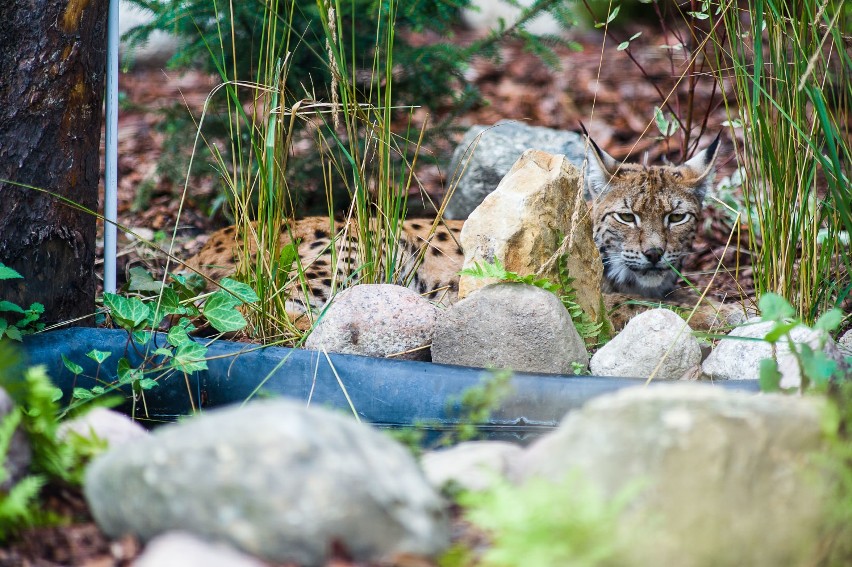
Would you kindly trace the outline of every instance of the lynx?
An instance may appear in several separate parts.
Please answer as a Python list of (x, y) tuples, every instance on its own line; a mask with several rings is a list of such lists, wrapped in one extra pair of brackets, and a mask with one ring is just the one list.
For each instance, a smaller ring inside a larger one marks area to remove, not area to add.
[[(589, 138), (586, 184), (594, 199), (592, 206), (594, 238), (603, 259), (605, 279), (602, 290), (616, 328), (622, 328), (631, 316), (648, 307), (630, 303), (631, 299), (641, 298), (692, 308), (698, 297), (679, 288), (677, 271), (692, 247), (704, 196), (712, 181), (719, 138), (710, 146), (680, 166), (646, 166), (620, 163), (603, 151)], [(352, 267), (356, 244), (351, 236), (355, 232), (353, 223), (333, 223), (328, 217), (312, 217), (289, 223), (281, 232), (280, 247), (296, 240), (307, 283), (307, 295), (299, 293), (301, 288), (295, 281), (288, 290), (291, 295), (290, 308), (296, 312), (306, 314), (321, 308), (331, 297), (333, 290), (357, 274)], [(463, 255), (458, 239), (463, 221), (434, 221), (415, 219), (404, 221), (398, 243), (396, 281), (444, 305), (449, 305), (456, 300)], [(187, 262), (188, 266), (215, 280), (236, 271), (235, 226), (215, 232), (201, 251)], [(728, 319), (737, 320), (736, 307), (704, 302), (693, 319), (693, 327), (706, 329)], [(249, 249), (249, 258), (255, 254), (255, 249)]]

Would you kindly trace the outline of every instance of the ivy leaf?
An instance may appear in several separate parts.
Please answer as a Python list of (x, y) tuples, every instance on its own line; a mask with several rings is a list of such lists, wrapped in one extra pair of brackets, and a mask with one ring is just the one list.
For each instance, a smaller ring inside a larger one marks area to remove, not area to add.
[(92, 350), (85, 355), (99, 364), (102, 364), (111, 354), (110, 352), (100, 351), (96, 349)]
[(259, 298), (253, 289), (247, 284), (225, 277), (220, 282), (221, 287), (240, 299), (245, 304), (250, 304), (259, 301)]
[(687, 14), (699, 20), (704, 20), (709, 18), (709, 14), (708, 14), (704, 12), (700, 12), (689, 11)]
[(64, 353), (61, 356), (64, 366), (72, 373), (77, 376), (83, 373), (83, 369), (80, 365), (75, 363), (66, 357)]
[(132, 367), (129, 361), (125, 356), (119, 360), (117, 367), (118, 379), (120, 384), (130, 384), (136, 381), (142, 377), (142, 373), (141, 369)]
[(180, 371), (187, 373), (191, 373), (202, 370), (206, 370), (208, 367), (205, 359), (207, 352), (207, 348), (202, 344), (192, 341), (188, 341), (180, 344), (176, 349), (174, 358), (171, 361), (171, 366)]
[(130, 331), (136, 330), (141, 324), (147, 320), (150, 314), (150, 308), (138, 298), (134, 297), (128, 298), (111, 293), (104, 293), (104, 303), (110, 310), (111, 315), (118, 325)]
[(0, 262), (0, 280), (15, 279), (22, 279), (23, 277), (20, 273)]
[(92, 392), (87, 389), (79, 387), (74, 387), (72, 394), (72, 398), (83, 400), (91, 400), (96, 396)]
[(760, 360), (759, 373), (759, 384), (762, 392), (774, 392), (780, 390), (781, 375), (778, 370), (778, 366), (776, 360), (772, 358)]
[(9, 301), (4, 300), (0, 302), (0, 311), (8, 311), (23, 314), (25, 310), (16, 304)]
[(22, 343), (22, 335), (21, 330), (14, 326), (8, 326), (5, 331), (6, 335), (11, 339)]
[(205, 287), (205, 280), (197, 274), (192, 274), (188, 275), (176, 274), (169, 274), (173, 282), (172, 286), (175, 290), (181, 300), (191, 300), (197, 296)]
[(157, 386), (158, 382), (152, 379), (148, 378), (142, 378), (139, 382), (140, 388), (144, 390), (149, 390)]
[(216, 330), (220, 332), (230, 332), (237, 331), (245, 327), (247, 322), (240, 312), (236, 308), (239, 301), (225, 291), (219, 291), (210, 296), (203, 307), (202, 312), (205, 317)]
[(129, 270), (130, 280), (127, 288), (132, 291), (142, 291), (158, 293), (162, 290), (163, 286), (161, 281), (155, 280), (149, 272), (140, 266), (136, 266)]
[(181, 305), (179, 296), (175, 290), (170, 287), (166, 287), (163, 291), (160, 299), (160, 303), (162, 308), (166, 314), (185, 314), (187, 310), (185, 306)]

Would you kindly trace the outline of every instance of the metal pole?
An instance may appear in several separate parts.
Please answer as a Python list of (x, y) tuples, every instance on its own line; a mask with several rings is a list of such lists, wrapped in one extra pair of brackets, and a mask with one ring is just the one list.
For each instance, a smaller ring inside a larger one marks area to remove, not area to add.
[(118, 111), (118, 75), (119, 45), (119, 0), (111, 0), (108, 13), (107, 51), (105, 153), (104, 242), (104, 292), (114, 293), (116, 289), (116, 248), (117, 232), (116, 228), (117, 216), (117, 133)]

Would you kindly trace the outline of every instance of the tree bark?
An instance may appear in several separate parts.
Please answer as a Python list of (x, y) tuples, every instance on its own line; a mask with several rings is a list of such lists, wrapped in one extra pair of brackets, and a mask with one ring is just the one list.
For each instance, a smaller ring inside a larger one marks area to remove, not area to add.
[(106, 50), (106, 18), (109, 0), (0, 0), (0, 261), (23, 275), (23, 279), (0, 281), (0, 297), (26, 308), (34, 301), (46, 306), (42, 322), (60, 322), (93, 314), (96, 284), (94, 269), (96, 218), (62, 203), (52, 195), (10, 184), (8, 180), (50, 191), (94, 211), (98, 201), (99, 157)]

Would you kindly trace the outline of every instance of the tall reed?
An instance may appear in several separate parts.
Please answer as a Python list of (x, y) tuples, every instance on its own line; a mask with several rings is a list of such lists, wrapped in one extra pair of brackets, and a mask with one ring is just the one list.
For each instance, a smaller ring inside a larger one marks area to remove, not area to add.
[[(302, 335), (304, 322), (298, 328), (287, 314), (295, 299), (307, 306), (311, 290), (295, 246), (280, 247), (280, 239), (292, 228), (288, 220), (293, 218), (293, 194), (288, 183), (288, 159), (297, 140), (304, 140), (312, 132), (322, 167), (329, 217), (329, 233), (333, 239), (353, 241), (352, 252), (338, 258), (338, 246), (331, 245), (332, 266), (344, 261), (352, 275), (347, 281), (332, 281), (335, 290), (356, 282), (399, 281), (404, 278), (397, 242), (407, 210), (408, 189), (415, 183), (414, 168), (424, 129), (412, 131), (410, 119), (407, 130), (399, 135), (391, 127), (405, 121), (405, 110), (393, 106), (393, 55), (397, 1), (384, 2), (375, 21), (375, 46), (367, 56), (351, 48), (356, 26), (365, 22), (344, 21), (338, 0), (317, 0), (327, 51), (325, 57), (331, 76), (331, 85), (304, 85), (302, 94), (293, 93), (285, 87), (294, 50), (308, 48), (292, 25), (294, 12), (299, 9), (297, 0), (272, 0), (265, 5), (263, 35), (259, 44), (257, 75), (248, 79), (238, 76), (236, 51), (246, 47), (237, 44), (233, 29), (220, 31), (218, 48), (210, 53), (232, 53), (230, 69), (224, 54), (216, 63), (226, 100), (230, 127), (230, 162), (209, 142), (230, 197), (240, 240), (240, 276), (255, 288), (261, 300), (248, 316), (256, 338), (266, 341), (296, 342)], [(346, 186), (351, 203), (341, 224), (333, 219), (342, 205), (333, 201), (337, 183)], [(314, 321), (314, 314), (307, 313), (308, 322)]]
[(743, 187), (746, 204), (756, 213), (749, 225), (753, 251), (756, 293), (775, 292), (790, 300), (804, 319), (810, 323), (822, 312), (850, 294), (848, 237), (852, 232), (852, 190), (849, 183), (852, 152), (849, 127), (852, 122), (852, 70), (849, 53), (849, 34), (852, 12), (842, 0), (748, 0), (741, 2), (725, 0), (719, 5), (702, 2), (704, 11), (713, 23), (710, 33), (717, 51), (716, 72), (720, 80), (729, 82), (733, 98), (726, 98), (732, 123), (742, 124), (743, 144), (736, 147), (737, 159), (747, 172)]

